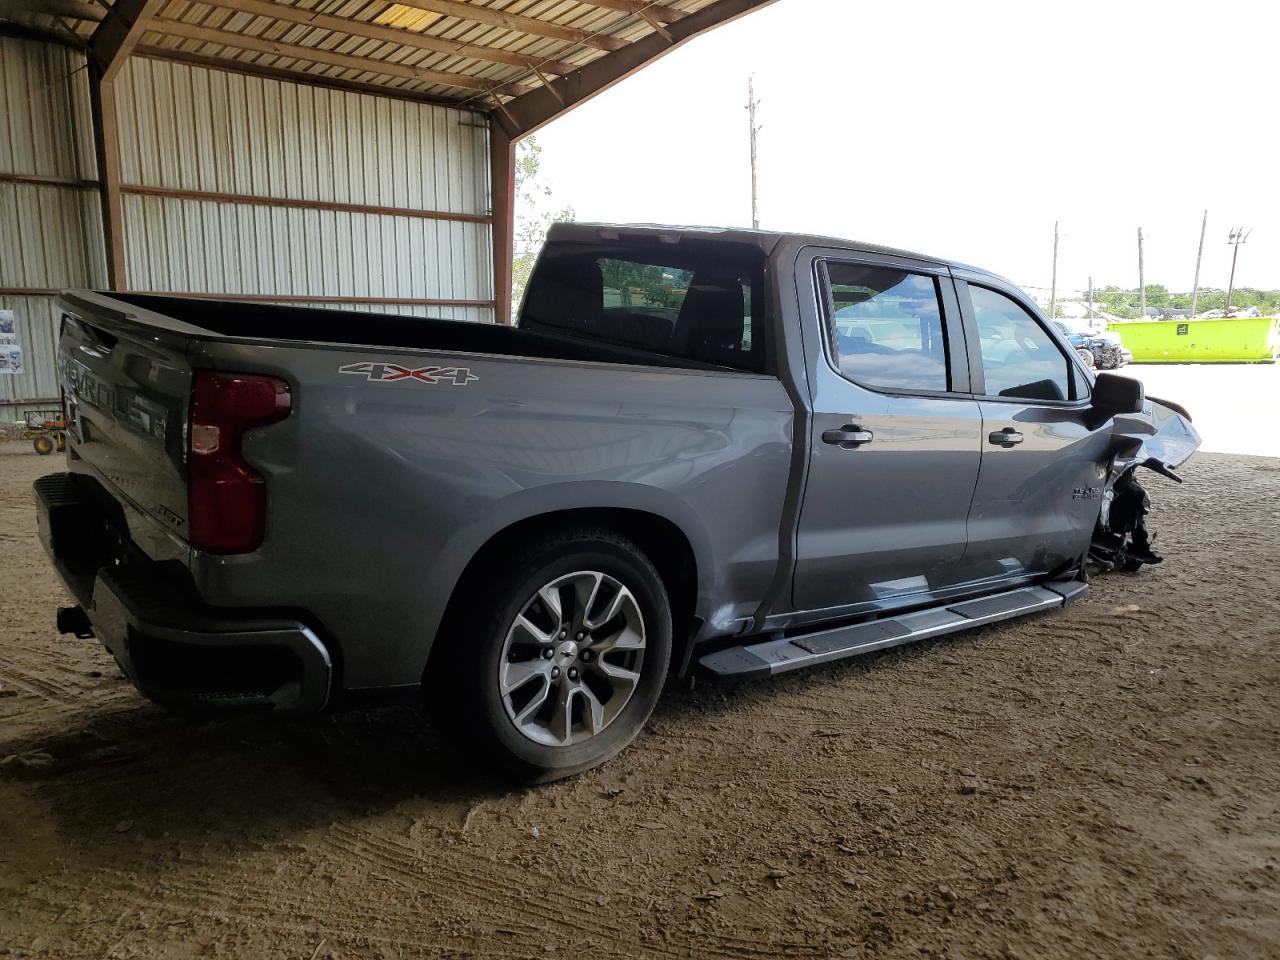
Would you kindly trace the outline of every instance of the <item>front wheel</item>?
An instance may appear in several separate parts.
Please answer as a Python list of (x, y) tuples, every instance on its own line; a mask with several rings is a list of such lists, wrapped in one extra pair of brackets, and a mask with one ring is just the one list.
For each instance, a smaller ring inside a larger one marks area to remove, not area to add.
[(53, 438), (48, 435), (41, 434), (33, 439), (33, 448), (38, 455), (48, 455), (53, 452), (55, 445)]
[(631, 541), (610, 531), (583, 529), (543, 538), (487, 572), (482, 583), (472, 583), (452, 606), (424, 685), (437, 721), (459, 744), (487, 755), (524, 780), (547, 781), (577, 773), (604, 762), (628, 745), (647, 721), (660, 695), (670, 661), (672, 632), (670, 607), (662, 580), (646, 556)]
[(1080, 348), (1075, 351), (1079, 357), (1089, 369), (1094, 369), (1096, 365), (1095, 357), (1090, 350), (1084, 348)]

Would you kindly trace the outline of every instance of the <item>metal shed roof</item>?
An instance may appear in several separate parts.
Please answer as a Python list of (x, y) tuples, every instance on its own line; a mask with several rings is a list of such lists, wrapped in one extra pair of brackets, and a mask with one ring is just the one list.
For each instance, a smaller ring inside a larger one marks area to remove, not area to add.
[(236, 69), (366, 88), (513, 115), (507, 103), (543, 89), (563, 103), (567, 97), (553, 85), (586, 65), (652, 37), (670, 46), (771, 0), (475, 0), (249, 0), (0, 0), (0, 18), (82, 46), (90, 46), (101, 26), (113, 17), (134, 33), (132, 53), (227, 66)]

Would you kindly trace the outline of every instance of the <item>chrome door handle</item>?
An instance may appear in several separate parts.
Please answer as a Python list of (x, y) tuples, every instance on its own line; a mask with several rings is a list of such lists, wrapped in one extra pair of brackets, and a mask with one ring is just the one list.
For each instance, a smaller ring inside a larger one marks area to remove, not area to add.
[(838, 429), (826, 430), (822, 435), (823, 442), (839, 446), (843, 449), (851, 449), (874, 441), (873, 431), (863, 429), (854, 423)]
[(1000, 446), (1004, 448), (1010, 448), (1017, 444), (1022, 443), (1024, 438), (1021, 433), (1010, 427), (1006, 427), (1000, 431), (993, 432), (989, 434), (988, 440), (990, 444)]

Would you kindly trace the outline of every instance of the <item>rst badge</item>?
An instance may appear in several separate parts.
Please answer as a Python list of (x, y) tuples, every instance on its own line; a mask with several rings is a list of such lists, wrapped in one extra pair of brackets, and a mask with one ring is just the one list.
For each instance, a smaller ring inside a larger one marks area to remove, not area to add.
[(362, 375), (370, 382), (414, 381), (429, 384), (445, 381), (457, 386), (463, 386), (480, 378), (464, 367), (449, 367), (429, 366), (417, 368), (408, 368), (396, 364), (381, 362), (359, 362), (338, 367), (338, 373)]

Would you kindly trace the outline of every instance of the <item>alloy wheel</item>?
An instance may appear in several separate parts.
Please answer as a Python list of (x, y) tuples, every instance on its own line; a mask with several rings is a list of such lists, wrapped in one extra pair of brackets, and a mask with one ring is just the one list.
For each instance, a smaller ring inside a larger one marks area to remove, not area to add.
[(622, 582), (602, 572), (587, 570), (566, 574), (542, 586), (524, 605), (507, 631), (499, 664), (498, 688), (508, 717), (521, 734), (538, 743), (551, 746), (567, 746), (597, 736), (623, 711), (640, 681), (646, 638), (644, 619), (635, 596)]

